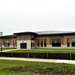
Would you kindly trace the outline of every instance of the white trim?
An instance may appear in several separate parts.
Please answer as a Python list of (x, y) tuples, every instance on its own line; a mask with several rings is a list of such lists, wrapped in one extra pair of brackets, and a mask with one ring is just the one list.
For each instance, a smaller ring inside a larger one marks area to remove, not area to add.
[(27, 49), (31, 49), (31, 42), (35, 42), (36, 41), (26, 40), (18, 40), (17, 43), (17, 49), (21, 49), (20, 46), (21, 43), (27, 43)]

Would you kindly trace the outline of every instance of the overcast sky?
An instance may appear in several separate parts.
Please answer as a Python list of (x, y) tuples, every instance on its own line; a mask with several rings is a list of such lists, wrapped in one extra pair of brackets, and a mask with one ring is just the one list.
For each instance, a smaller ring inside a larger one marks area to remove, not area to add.
[(75, 31), (75, 0), (0, 0), (0, 31), (4, 32), (2, 33), (6, 35), (7, 34), (13, 34), (15, 32), (33, 31), (42, 31), (49, 30), (47, 31), (52, 30), (57, 30), (61, 31), (59, 30), (66, 31)]

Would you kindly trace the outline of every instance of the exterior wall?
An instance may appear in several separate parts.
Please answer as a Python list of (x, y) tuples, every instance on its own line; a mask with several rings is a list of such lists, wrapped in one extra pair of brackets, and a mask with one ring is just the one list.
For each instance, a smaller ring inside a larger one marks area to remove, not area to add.
[(35, 44), (33, 45), (35, 46), (30, 47), (32, 48), (36, 48), (36, 44), (35, 40), (30, 41)]
[[(50, 42), (49, 39), (50, 41), (49, 36), (38, 36), (40, 37), (36, 37), (36, 48), (38, 43), (37, 40), (40, 39), (44, 39), (42, 40), (46, 39), (47, 43), (48, 46)], [(44, 41), (43, 40), (43, 42), (44, 42)], [(40, 46), (41, 48), (41, 45)], [(44, 45), (43, 46), (44, 48)]]
[[(35, 41), (27, 40), (18, 40), (17, 43), (17, 49), (21, 49), (20, 46), (21, 43), (27, 43), (27, 49), (31, 49), (31, 42), (34, 42), (35, 44)], [(34, 48), (33, 46), (32, 48)]]
[[(17, 42), (15, 45), (16, 46), (13, 46), (14, 40), (16, 43), (17, 39), (15, 38), (2, 38), (2, 47), (16, 47)], [(5, 40), (9, 40), (10, 41), (10, 45), (8, 46), (4, 46), (4, 42)], [(1, 40), (1, 39), (0, 38), (0, 40)]]
[(75, 35), (65, 35), (63, 38), (63, 45), (67, 45), (67, 38), (70, 38), (70, 47), (72, 47), (72, 38), (75, 38)]
[(10, 47), (17, 47), (17, 39), (15, 38), (11, 38), (11, 43)]
[[(35, 46), (33, 47), (31, 47), (31, 42), (34, 43), (35, 43), (35, 39), (34, 35), (26, 34), (27, 35), (23, 34), (25, 35), (17, 35), (17, 49), (21, 49), (20, 46), (21, 43), (27, 43), (27, 49), (35, 48)], [(21, 40), (21, 38), (26, 38), (26, 40)], [(34, 37), (34, 41), (33, 39)]]
[[(47, 40), (47, 44), (46, 48), (75, 48), (75, 47), (72, 47), (72, 38), (75, 38), (75, 35), (62, 35), (64, 36), (61, 35), (59, 36), (42, 36), (36, 37), (36, 47), (38, 47), (37, 44), (37, 40), (40, 39), (46, 39)], [(52, 39), (54, 39), (55, 38), (60, 38), (61, 42), (61, 47), (52, 47)], [(67, 47), (67, 38), (70, 38), (70, 47)], [(43, 48), (45, 48), (44, 45)], [(40, 47), (41, 49), (41, 44)]]
[(25, 35), (17, 35), (17, 40), (20, 40), (22, 38), (27, 38), (27, 40), (31, 40), (31, 35), (27, 35), (23, 34)]
[(6, 46), (2, 45), (2, 47), (8, 47), (6, 48), (11, 47), (9, 48), (14, 47), (16, 48), (16, 46), (10, 45), (11, 46)]
[(27, 49), (31, 49), (31, 40), (22, 41), (18, 40), (20, 41), (17, 41), (17, 49), (21, 49), (20, 46), (21, 43), (27, 43)]
[(52, 39), (59, 38), (60, 38), (61, 42), (62, 45), (63, 43), (63, 36), (49, 36), (50, 41), (49, 39), (50, 43), (49, 45), (52, 45)]
[[(46, 39), (46, 43), (47, 44), (46, 47), (44, 47), (44, 44), (43, 44), (43, 46), (41, 47), (41, 43), (40, 43), (40, 46), (39, 46), (40, 48), (75, 48), (75, 47), (72, 47), (72, 38), (75, 38), (75, 35), (60, 35), (58, 36), (58, 35), (48, 36), (49, 35), (45, 36), (43, 35), (43, 36), (36, 36), (31, 34), (19, 34), (19, 35), (17, 35), (17, 37), (7, 38), (6, 37), (2, 38), (2, 45), (4, 47), (4, 42), (5, 40), (9, 40), (10, 41), (10, 46), (9, 47), (17, 47), (17, 49), (20, 49), (20, 43), (27, 43), (27, 49), (31, 49), (32, 48), (38, 47), (37, 45), (38, 45), (38, 42), (37, 41), (39, 38), (40, 40), (43, 39), (43, 43), (44, 43), (44, 39)], [(61, 47), (52, 47), (52, 39), (55, 39), (55, 38), (60, 38), (61, 41)], [(67, 47), (67, 38), (70, 38), (70, 47)], [(35, 46), (31, 47), (31, 42), (35, 43)], [(14, 46), (13, 44), (15, 40), (17, 45)], [(21, 40), (21, 38), (26, 38), (26, 40)], [(41, 41), (40, 41), (41, 42)]]
[[(45, 47), (49, 48), (52, 48), (52, 39), (55, 38), (60, 38), (61, 40), (61, 44), (63, 44), (63, 40), (62, 36), (38, 36), (40, 37), (36, 37), (36, 48), (37, 46), (37, 40), (40, 39), (44, 39), (42, 40), (46, 39), (47, 46)], [(41, 48), (41, 45), (40, 46)], [(44, 47), (44, 46), (43, 45), (43, 47)]]

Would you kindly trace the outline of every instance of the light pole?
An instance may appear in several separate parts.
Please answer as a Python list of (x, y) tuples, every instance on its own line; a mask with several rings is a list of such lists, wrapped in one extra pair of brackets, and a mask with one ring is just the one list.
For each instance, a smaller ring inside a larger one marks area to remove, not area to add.
[(1, 40), (1, 54), (2, 52), (2, 36), (3, 32), (0, 32)]

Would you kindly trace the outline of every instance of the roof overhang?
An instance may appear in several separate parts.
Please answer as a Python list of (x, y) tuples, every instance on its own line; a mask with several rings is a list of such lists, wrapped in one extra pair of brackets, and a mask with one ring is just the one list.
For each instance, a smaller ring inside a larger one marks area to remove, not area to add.
[(3, 35), (5, 36), (0, 36), (0, 38), (16, 38), (18, 36), (14, 35)]
[(14, 35), (25, 35), (23, 34), (28, 35), (33, 35), (31, 34), (36, 35), (38, 34), (34, 32), (20, 32), (18, 33), (14, 33)]

